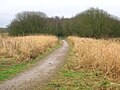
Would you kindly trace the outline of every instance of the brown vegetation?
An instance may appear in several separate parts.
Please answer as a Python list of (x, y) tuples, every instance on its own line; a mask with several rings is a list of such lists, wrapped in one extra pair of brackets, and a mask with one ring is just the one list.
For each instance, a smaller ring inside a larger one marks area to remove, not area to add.
[(12, 58), (17, 61), (20, 61), (29, 60), (36, 57), (40, 54), (44, 52), (50, 48), (54, 46), (58, 43), (58, 41), (57, 37), (53, 36), (41, 35), (37, 35), (39, 36), (33, 36), (17, 37), (0, 37), (0, 57), (11, 58)]
[(71, 37), (68, 37), (69, 42), (73, 45), (72, 54), (70, 55), (72, 55), (69, 60), (72, 60), (69, 62), (73, 62), (71, 63), (70, 63), (68, 67), (69, 69), (73, 69), (79, 71), (80, 69), (81, 68), (97, 70), (99, 70), (103, 72), (103, 74), (107, 76), (109, 80), (115, 81), (119, 82), (120, 80), (120, 43), (117, 41), (113, 40), (109, 40), (99, 39), (100, 40), (89, 38), (82, 38), (70, 36)]

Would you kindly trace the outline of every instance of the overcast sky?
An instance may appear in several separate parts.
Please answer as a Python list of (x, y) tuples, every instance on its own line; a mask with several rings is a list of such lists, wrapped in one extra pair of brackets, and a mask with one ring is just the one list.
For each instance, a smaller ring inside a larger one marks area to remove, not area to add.
[(89, 8), (89, 7), (93, 7), (102, 9), (106, 11), (111, 14), (116, 15), (114, 16), (120, 17), (120, 0), (0, 0), (0, 26), (5, 27), (7, 25), (8, 25), (18, 12), (25, 11), (39, 11), (43, 12), (47, 14), (47, 16), (51, 17), (52, 16), (59, 16), (70, 17), (75, 16), (75, 14), (79, 13)]

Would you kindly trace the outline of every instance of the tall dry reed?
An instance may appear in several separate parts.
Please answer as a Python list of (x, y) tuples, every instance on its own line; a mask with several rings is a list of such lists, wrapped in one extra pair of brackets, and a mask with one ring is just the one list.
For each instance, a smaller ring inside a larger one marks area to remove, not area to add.
[(97, 70), (95, 69), (102, 71), (104, 75), (105, 75), (109, 78), (108, 79), (115, 81), (120, 81), (120, 42), (119, 42), (112, 40), (108, 40), (100, 39), (100, 40), (89, 38), (82, 38), (71, 36), (67, 38), (69, 39), (68, 40), (72, 45), (73, 47), (72, 52), (70, 58), (69, 57), (70, 62), (71, 62), (73, 63), (69, 64), (69, 68), (76, 70), (78, 70), (79, 72), (80, 68), (83, 68), (90, 69)]
[(36, 36), (32, 36), (16, 37), (0, 37), (0, 56), (3, 57), (9, 58), (13, 58), (18, 61), (31, 60), (29, 59), (34, 58), (38, 56), (38, 54), (44, 53), (45, 51), (54, 46), (58, 43), (58, 41), (57, 37), (53, 36), (43, 35), (40, 35)]

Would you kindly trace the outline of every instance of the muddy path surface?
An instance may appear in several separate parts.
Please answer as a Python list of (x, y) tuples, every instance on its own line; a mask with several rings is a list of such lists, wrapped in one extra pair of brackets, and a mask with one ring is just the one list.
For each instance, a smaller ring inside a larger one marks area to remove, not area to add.
[(54, 51), (46, 57), (41, 60), (39, 60), (41, 61), (37, 63), (35, 67), (31, 68), (29, 71), (25, 71), (25, 72), (20, 74), (20, 75), (15, 77), (10, 80), (3, 82), (0, 86), (0, 90), (44, 90), (43, 87), (50, 79), (50, 78), (54, 76), (55, 72), (61, 67), (67, 55), (67, 53), (69, 48), (68, 43), (64, 40), (63, 39), (63, 43), (62, 47), (61, 47), (58, 49)]

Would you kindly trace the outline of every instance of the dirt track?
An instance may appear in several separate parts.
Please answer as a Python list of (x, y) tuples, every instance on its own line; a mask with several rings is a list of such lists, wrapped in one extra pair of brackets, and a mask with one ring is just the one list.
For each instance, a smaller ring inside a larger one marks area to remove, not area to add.
[(46, 82), (50, 80), (50, 79), (58, 69), (60, 67), (64, 60), (67, 54), (68, 50), (68, 44), (64, 39), (63, 42), (63, 46), (60, 48), (56, 50), (49, 55), (45, 58), (41, 60), (40, 61), (37, 65), (37, 66), (34, 67), (28, 71), (25, 72), (20, 74), (19, 76), (15, 77), (10, 80), (3, 82), (0, 86), (0, 90), (45, 90), (41, 87), (45, 86), (43, 85), (47, 83)]

